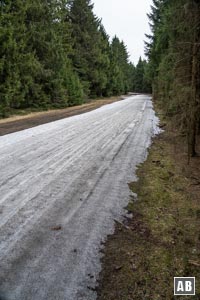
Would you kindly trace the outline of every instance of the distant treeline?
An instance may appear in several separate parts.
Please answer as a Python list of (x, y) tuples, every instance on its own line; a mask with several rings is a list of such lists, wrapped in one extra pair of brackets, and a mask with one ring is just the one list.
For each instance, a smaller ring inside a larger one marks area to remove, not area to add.
[(188, 154), (193, 157), (196, 153), (195, 149), (197, 136), (200, 132), (200, 0), (153, 0), (153, 4), (149, 16), (152, 35), (147, 35), (148, 39), (146, 46), (146, 53), (149, 58), (149, 62), (146, 75), (152, 83), (154, 98), (159, 104), (160, 102), (167, 115), (172, 117), (176, 128), (180, 128), (181, 132), (187, 136), (188, 146)]
[(80, 104), (89, 98), (123, 94), (129, 91), (144, 92), (149, 92), (150, 88), (144, 77), (146, 62), (140, 59), (136, 67), (130, 62), (126, 45), (115, 36), (111, 42), (102, 24), (100, 19), (93, 14), (93, 6), (89, 0), (6, 0), (0, 2), (1, 13), (0, 18), (0, 117), (6, 116), (13, 107), (22, 109), (32, 107), (36, 108), (63, 107)]

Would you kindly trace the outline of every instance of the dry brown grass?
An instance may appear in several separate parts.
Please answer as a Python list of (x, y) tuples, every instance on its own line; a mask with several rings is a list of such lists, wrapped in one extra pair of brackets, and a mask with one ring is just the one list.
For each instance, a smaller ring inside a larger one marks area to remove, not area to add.
[[(26, 110), (14, 110), (13, 113), (14, 115), (8, 118), (4, 119), (0, 119), (0, 136), (3, 135), (14, 132), (33, 127), (43, 124), (61, 119), (80, 114), (96, 109), (106, 104), (109, 104), (114, 102), (119, 101), (125, 98), (124, 96), (116, 96), (114, 97), (97, 99), (89, 102), (82, 105), (70, 107), (62, 109), (50, 110), (48, 111), (30, 112), (30, 109)], [(18, 115), (15, 114), (18, 113)]]

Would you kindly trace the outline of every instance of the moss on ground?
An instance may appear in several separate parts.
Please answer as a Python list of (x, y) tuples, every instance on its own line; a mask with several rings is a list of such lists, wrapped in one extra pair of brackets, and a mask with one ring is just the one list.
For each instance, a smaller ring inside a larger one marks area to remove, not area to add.
[[(172, 129), (168, 126), (165, 132), (155, 139), (146, 162), (140, 166), (137, 173), (139, 178), (138, 182), (130, 184), (130, 189), (138, 194), (137, 201), (131, 201), (128, 206), (128, 211), (132, 214), (132, 218), (125, 220), (124, 224), (116, 223), (116, 227), (115, 234), (110, 236), (105, 246), (103, 262), (103, 270), (100, 276), (100, 282), (98, 290), (98, 300), (158, 300), (163, 299), (167, 300), (176, 299), (182, 300), (191, 299), (200, 299), (200, 184), (198, 182), (200, 171), (200, 158), (196, 158), (191, 166), (187, 166), (187, 155), (181, 149), (182, 145), (182, 141)], [(173, 280), (175, 276), (180, 277), (196, 277), (196, 296), (179, 296), (177, 297), (173, 295)]]

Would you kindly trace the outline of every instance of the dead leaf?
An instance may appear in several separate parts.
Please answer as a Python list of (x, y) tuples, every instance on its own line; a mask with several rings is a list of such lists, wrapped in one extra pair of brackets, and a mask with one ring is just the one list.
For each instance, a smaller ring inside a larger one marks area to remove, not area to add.
[(63, 228), (59, 225), (60, 226), (56, 226), (50, 229), (53, 231), (58, 231), (62, 229)]

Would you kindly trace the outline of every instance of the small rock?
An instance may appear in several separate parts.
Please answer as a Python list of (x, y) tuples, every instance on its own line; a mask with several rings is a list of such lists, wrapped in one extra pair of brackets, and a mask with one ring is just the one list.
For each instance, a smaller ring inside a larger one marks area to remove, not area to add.
[(122, 266), (117, 266), (115, 267), (115, 271), (117, 271), (121, 270), (123, 266), (121, 265)]
[(137, 266), (134, 264), (132, 264), (132, 269), (133, 271), (137, 270)]

